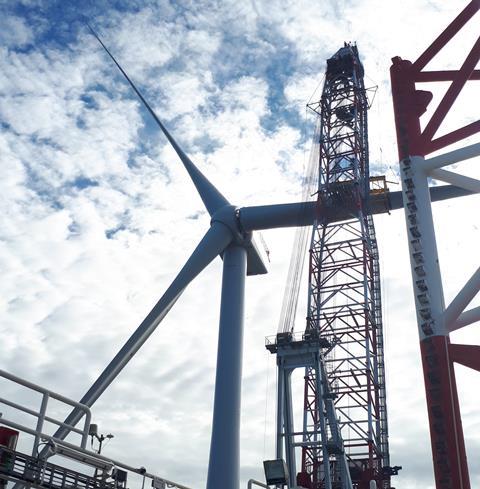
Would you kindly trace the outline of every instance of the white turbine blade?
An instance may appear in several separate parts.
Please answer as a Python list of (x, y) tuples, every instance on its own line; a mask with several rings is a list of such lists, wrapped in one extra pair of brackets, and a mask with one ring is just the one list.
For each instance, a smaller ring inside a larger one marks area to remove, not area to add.
[[(320, 217), (324, 218), (331, 222), (341, 221), (349, 218), (356, 210), (351, 206), (319, 206), (316, 201), (309, 201), (307, 202), (302, 202), (283, 204), (277, 204), (261, 206), (250, 206), (239, 209), (239, 218), (242, 228), (246, 231), (250, 231), (288, 227), (294, 227), (309, 226), (313, 225), (314, 221)], [(384, 204), (382, 212), (387, 212)]]
[(172, 146), (184, 165), (198, 192), (207, 210), (211, 216), (219, 209), (224, 206), (230, 204), (227, 200), (205, 176), (201, 172), (195, 165), (182, 149), (160, 120), (144, 97), (96, 33), (91, 26), (87, 24), (90, 30), (112, 60), (133, 89), (141, 101), (152, 116)]
[(244, 207), (239, 209), (239, 217), (242, 229), (250, 231), (286, 227), (308, 226), (313, 224), (316, 214), (317, 202), (298, 202), (300, 203), (278, 204), (259, 206), (254, 206)]
[[(112, 360), (79, 402), (91, 407), (100, 396), (115, 379), (121, 371), (154, 331), (191, 281), (218, 255), (222, 253), (232, 240), (232, 233), (225, 225), (218, 223), (213, 223), (211, 227), (167, 290), (136, 330)], [(76, 425), (84, 413), (75, 408), (66, 419), (64, 424)], [(63, 440), (71, 430), (62, 426), (53, 436)]]
[[(246, 231), (253, 231), (277, 228), (307, 226), (312, 225), (315, 220), (320, 217), (326, 218), (330, 222), (336, 222), (348, 219), (356, 209), (338, 205), (332, 206), (319, 206), (316, 201), (244, 207), (239, 209), (239, 218), (242, 228)], [(369, 205), (371, 214), (377, 214), (386, 213), (392, 210), (403, 208), (403, 201), (402, 192), (388, 192), (386, 196), (371, 196)], [(450, 185), (435, 187), (430, 187), (431, 202), (472, 195), (475, 192)]]

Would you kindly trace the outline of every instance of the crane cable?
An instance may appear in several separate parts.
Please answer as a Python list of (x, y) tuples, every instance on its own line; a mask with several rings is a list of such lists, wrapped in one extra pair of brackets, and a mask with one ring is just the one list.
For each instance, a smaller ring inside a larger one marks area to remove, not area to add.
[[(310, 228), (307, 226), (303, 226), (296, 229), (287, 278), (279, 321), (277, 333), (293, 332), (298, 303), (300, 285), (303, 273), (308, 240), (308, 233)], [(305, 169), (302, 181), (302, 202), (308, 202), (316, 192), (318, 185), (318, 169), (320, 138), (320, 120), (318, 119), (316, 125), (308, 164)], [(306, 206), (302, 206), (301, 213)]]

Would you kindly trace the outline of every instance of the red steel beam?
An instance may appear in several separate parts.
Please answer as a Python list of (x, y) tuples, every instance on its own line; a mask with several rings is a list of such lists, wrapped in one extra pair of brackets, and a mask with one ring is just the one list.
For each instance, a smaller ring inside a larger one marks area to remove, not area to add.
[[(437, 71), (421, 71), (480, 9), (480, 0), (472, 0), (461, 13), (427, 49), (414, 63), (397, 57), (392, 59), (393, 63), (391, 68), (392, 90), (397, 100), (402, 99), (402, 104), (394, 104), (395, 116), (397, 123), (397, 139), (402, 148), (402, 154), (424, 156), (445, 146), (455, 143), (480, 131), (480, 120), (432, 140), (435, 134), (467, 81), (480, 80), (480, 70), (474, 70), (480, 58), (480, 37), (476, 42), (463, 64), (460, 70)], [(420, 116), (424, 114), (433, 97), (430, 91), (417, 90), (414, 82), (438, 82), (440, 81), (452, 81), (451, 85), (434, 113), (428, 122), (422, 135), (420, 128)]]
[(422, 134), (422, 137), (426, 144), (429, 144), (432, 140), (440, 125), (449, 111), (466, 83), (470, 77), (480, 59), (480, 36), (460, 69), (455, 76), (451, 84), (436, 110), (435, 111)]
[(438, 53), (459, 31), (475, 14), (480, 8), (480, 0), (472, 0), (467, 6), (437, 38), (414, 63), (414, 67), (416, 71), (420, 72)]
[(440, 137), (432, 141), (431, 142), (428, 147), (428, 153), (432, 152), (454, 143), (480, 132), (480, 120), (465, 126)]
[[(397, 57), (392, 59), (393, 63), (390, 71), (399, 156), (401, 161), (410, 161), (411, 157), (421, 157), (452, 143), (459, 141), (480, 131), (480, 120), (432, 140), (444, 119), (467, 81), (480, 79), (479, 70), (474, 70), (480, 58), (480, 38), (475, 44), (459, 70), (453, 71), (422, 72), (422, 70), (474, 15), (480, 8), (480, 0), (472, 0), (460, 14), (414, 63)], [(436, 486), (437, 489), (470, 489), (468, 468), (453, 361), (480, 370), (480, 347), (467, 345), (451, 345), (448, 333), (438, 330), (435, 334), (429, 333), (421, 334), (421, 350)], [(433, 97), (431, 92), (418, 90), (415, 82), (451, 81), (451, 85), (421, 134), (420, 117), (426, 110)]]
[(480, 346), (476, 345), (470, 345), (450, 344), (449, 347), (450, 358), (452, 362), (458, 363), (475, 370), (480, 371)]
[[(415, 82), (438, 82), (453, 81), (457, 75), (457, 71), (453, 70), (441, 70), (437, 71), (423, 71), (418, 73), (415, 78)], [(480, 70), (474, 70), (471, 74), (468, 80), (470, 81), (475, 80), (480, 80)]]

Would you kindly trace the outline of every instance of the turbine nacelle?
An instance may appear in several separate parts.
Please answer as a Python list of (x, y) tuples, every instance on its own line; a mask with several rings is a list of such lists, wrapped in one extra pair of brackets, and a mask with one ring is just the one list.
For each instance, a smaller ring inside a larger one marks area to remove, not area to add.
[(211, 219), (210, 224), (219, 223), (228, 228), (232, 234), (232, 243), (245, 248), (247, 252), (247, 276), (269, 273), (265, 261), (258, 247), (255, 242), (252, 231), (247, 231), (243, 228), (240, 217), (240, 208), (230, 204), (222, 207), (215, 212)]

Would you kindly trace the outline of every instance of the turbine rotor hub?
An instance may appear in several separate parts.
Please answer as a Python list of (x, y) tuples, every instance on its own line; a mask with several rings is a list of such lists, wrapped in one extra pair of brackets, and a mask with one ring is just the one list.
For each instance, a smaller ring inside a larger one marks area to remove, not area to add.
[(252, 237), (252, 233), (244, 230), (239, 219), (239, 207), (230, 204), (224, 206), (215, 212), (212, 217), (210, 223), (218, 222), (224, 225), (231, 231), (234, 244), (246, 247), (250, 245)]

